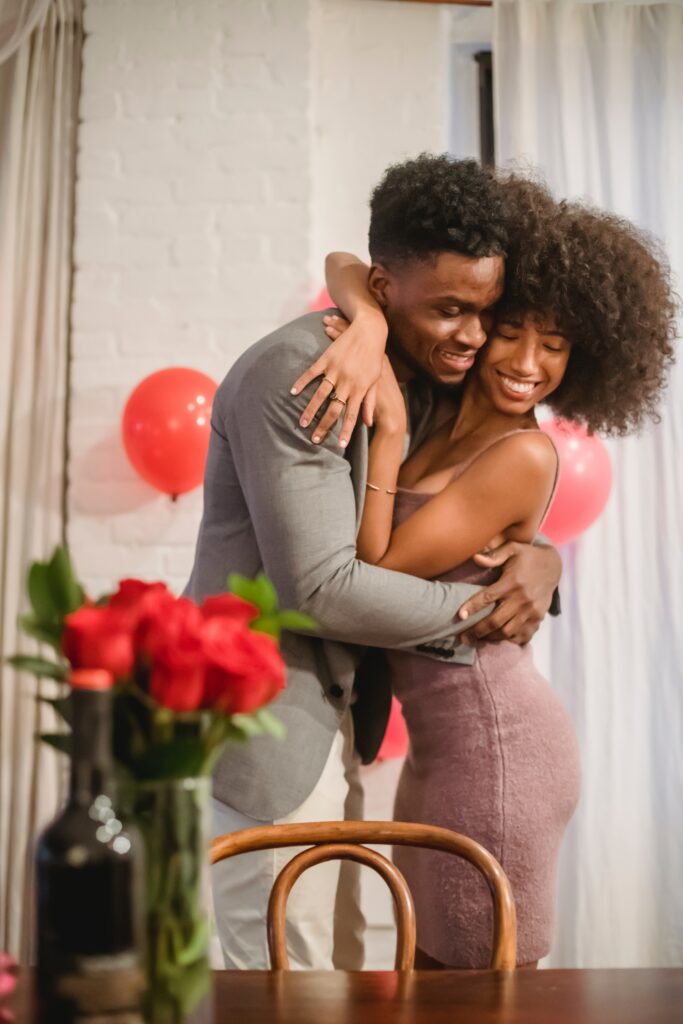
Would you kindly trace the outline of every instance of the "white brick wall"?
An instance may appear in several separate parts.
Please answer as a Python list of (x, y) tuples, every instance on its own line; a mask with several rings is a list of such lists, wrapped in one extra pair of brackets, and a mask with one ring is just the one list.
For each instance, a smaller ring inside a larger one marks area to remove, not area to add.
[(161, 576), (179, 590), (187, 579), (201, 506), (200, 490), (173, 503), (141, 482), (127, 463), (119, 438), (120, 415), (127, 395), (145, 374), (169, 365), (191, 365), (220, 380), (239, 353), (269, 329), (304, 310), (312, 287), (308, 279), (311, 144), (309, 118), (310, 0), (88, 0), (78, 167), (71, 411), (70, 542), (81, 574), (92, 589), (104, 588), (126, 573)]
[[(448, 17), (437, 7), (371, 0), (86, 0), (86, 32), (76, 206), (76, 252), (70, 440), (69, 540), (81, 576), (93, 592), (103, 591), (124, 575), (162, 578), (179, 591), (188, 577), (202, 504), (200, 489), (173, 503), (143, 483), (129, 465), (120, 443), (120, 417), (127, 396), (144, 375), (170, 365), (190, 365), (220, 380), (241, 351), (269, 330), (302, 312), (322, 283), (322, 256), (329, 248), (365, 249), (368, 192), (387, 164), (425, 149), (440, 150), (446, 146)], [(364, 907), (372, 927), (367, 966), (389, 966), (393, 959), (393, 930), (389, 900), (371, 872), (364, 874)], [(368, 817), (390, 817), (397, 762), (374, 766), (365, 776)]]
[(314, 135), (312, 186), (313, 213), (312, 270), (319, 268), (329, 249), (340, 249), (363, 254), (367, 252), (368, 201), (371, 190), (388, 165), (426, 151), (443, 152), (448, 146), (448, 54), (450, 42), (450, 13), (446, 7), (371, 0), (325, 0), (314, 7), (314, 34), (319, 43), (314, 49), (312, 110)]
[(169, 365), (191, 365), (220, 380), (242, 350), (273, 327), (302, 312), (322, 282), (322, 255), (331, 247), (364, 251), (369, 189), (388, 163), (424, 149), (444, 149), (447, 130), (447, 16), (436, 7), (358, 0), (87, 0), (76, 210), (69, 537), (80, 572), (93, 591), (128, 573), (158, 574), (179, 590), (188, 576), (202, 500), (199, 490), (172, 503), (138, 479), (122, 452), (119, 434), (120, 413), (131, 389), (148, 373)]

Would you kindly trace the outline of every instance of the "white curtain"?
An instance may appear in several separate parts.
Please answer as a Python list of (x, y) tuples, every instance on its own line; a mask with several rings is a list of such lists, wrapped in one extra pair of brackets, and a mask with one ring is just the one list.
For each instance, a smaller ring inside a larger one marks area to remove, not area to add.
[(21, 638), (16, 626), (17, 613), (24, 611), (25, 571), (30, 560), (47, 555), (64, 536), (66, 410), (68, 367), (68, 332), (76, 120), (82, 34), (80, 0), (51, 0), (34, 3), (2, 1), (0, 23), (3, 61), (0, 65), (0, 947), (25, 960), (30, 952), (32, 845), (36, 832), (56, 808), (62, 775), (54, 753), (34, 742), (34, 734), (53, 724), (33, 698), (38, 686), (31, 678), (20, 676), (3, 664), (5, 657), (21, 649), (30, 653), (31, 644)]
[(0, 0), (0, 64), (15, 53), (42, 19), (51, 0)]
[[(603, 518), (575, 544), (564, 547), (563, 615), (544, 629), (536, 657), (574, 715), (581, 742), (584, 778), (582, 801), (565, 843), (560, 870), (558, 931), (549, 965), (597, 967), (683, 964), (683, 443), (683, 361), (680, 356), (662, 412), (662, 422), (637, 437), (608, 443), (614, 467), (613, 493)], [(503, 0), (495, 4), (494, 56), (497, 163), (524, 160), (541, 168), (558, 196), (585, 197), (634, 220), (664, 241), (680, 284), (683, 267), (683, 6), (679, 3), (650, 4)]]

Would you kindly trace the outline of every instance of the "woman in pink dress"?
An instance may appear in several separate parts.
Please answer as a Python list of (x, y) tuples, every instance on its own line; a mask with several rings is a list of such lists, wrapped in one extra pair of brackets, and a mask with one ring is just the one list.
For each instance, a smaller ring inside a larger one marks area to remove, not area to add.
[[(541, 528), (556, 487), (559, 467), (556, 449), (537, 424), (536, 408), (542, 401), (563, 416), (608, 433), (623, 434), (653, 412), (672, 354), (674, 311), (666, 267), (647, 239), (626, 221), (576, 205), (557, 206), (548, 199), (532, 208), (523, 186), (511, 182), (511, 191), (518, 189), (517, 215), (525, 220), (512, 235), (524, 241), (508, 253), (508, 283), (488, 339), (457, 398), (444, 395), (435, 431), (403, 462), (407, 426), (405, 400), (387, 357), (377, 389), (364, 510), (357, 541), (358, 557), (372, 564), (430, 579), (467, 581), (488, 586), (498, 574), (474, 562), (476, 554), (513, 541), (532, 542)], [(560, 842), (580, 796), (579, 750), (571, 720), (548, 682), (535, 669), (531, 649), (502, 639), (477, 643), (474, 665), (453, 665), (408, 652), (387, 651), (392, 683), (407, 722), (409, 748), (396, 793), (395, 819), (444, 826), (472, 837), (495, 855), (510, 878), (518, 912), (518, 965), (532, 965), (549, 952), (553, 928), (555, 874)], [(492, 939), (491, 898), (485, 883), (467, 862), (436, 852), (400, 847), (393, 854), (413, 893), (417, 914), (419, 967), (483, 968), (489, 963)], [(381, 288), (364, 289), (349, 256), (330, 261), (329, 288), (342, 309), (381, 303)], [(348, 323), (333, 315), (327, 319), (329, 337), (340, 339)], [(344, 349), (346, 373), (363, 378), (348, 347)], [(364, 337), (360, 345), (384, 344), (384, 337)]]

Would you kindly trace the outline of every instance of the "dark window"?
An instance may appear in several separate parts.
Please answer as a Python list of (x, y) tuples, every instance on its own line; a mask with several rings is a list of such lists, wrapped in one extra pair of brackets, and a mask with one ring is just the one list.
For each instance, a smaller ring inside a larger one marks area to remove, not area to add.
[(474, 56), (478, 66), (479, 90), (479, 116), (481, 161), (484, 166), (495, 166), (495, 151), (493, 105), (493, 81), (492, 54), (490, 50), (477, 52)]

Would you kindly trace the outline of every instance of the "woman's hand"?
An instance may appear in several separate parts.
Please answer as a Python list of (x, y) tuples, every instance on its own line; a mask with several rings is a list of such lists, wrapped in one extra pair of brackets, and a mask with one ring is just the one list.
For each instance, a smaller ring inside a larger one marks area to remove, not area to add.
[(291, 390), (296, 395), (318, 377), (323, 377), (299, 420), (301, 427), (309, 426), (320, 408), (334, 392), (339, 401), (332, 400), (320, 421), (316, 424), (313, 436), (314, 443), (321, 443), (338, 418), (343, 414), (343, 422), (339, 442), (340, 448), (347, 446), (362, 407), (363, 423), (372, 426), (375, 401), (375, 387), (381, 376), (387, 336), (387, 324), (382, 315), (370, 314), (359, 316), (350, 324), (344, 319), (335, 315), (324, 317), (326, 334), (334, 341), (326, 350), (295, 382)]

